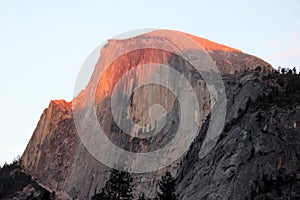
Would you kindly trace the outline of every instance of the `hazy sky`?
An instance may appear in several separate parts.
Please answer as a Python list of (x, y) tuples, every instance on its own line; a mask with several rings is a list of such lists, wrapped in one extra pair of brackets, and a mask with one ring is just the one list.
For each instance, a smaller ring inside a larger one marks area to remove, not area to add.
[(82, 64), (89, 54), (99, 45), (107, 39), (121, 33), (135, 29), (146, 28), (158, 28), (171, 29), (183, 31), (240, 49), (247, 53), (255, 55), (264, 59), (275, 67), (279, 66), (300, 66), (300, 0), (284, 0), (227, 1), (215, 0), (207, 1), (191, 0), (186, 3), (182, 1), (128, 1), (110, 1), (114, 3), (103, 2), (99, 0), (81, 1), (72, 0), (66, 1), (0, 0), (0, 86), (1, 90), (0, 111), (0, 121), (1, 125), (0, 134), (0, 164), (12, 161), (14, 157), (22, 154), (44, 109), (48, 106), (51, 99), (65, 99), (69, 101), (72, 99), (75, 80)]

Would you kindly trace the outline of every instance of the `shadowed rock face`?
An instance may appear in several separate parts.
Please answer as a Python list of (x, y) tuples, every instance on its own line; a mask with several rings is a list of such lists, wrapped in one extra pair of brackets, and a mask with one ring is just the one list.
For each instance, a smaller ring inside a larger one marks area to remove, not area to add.
[[(132, 137), (125, 136), (115, 124), (112, 115), (109, 102), (112, 90), (121, 76), (136, 66), (146, 63), (163, 63), (168, 64), (185, 76), (193, 86), (198, 99), (202, 114), (201, 118), (205, 123), (189, 152), (171, 165), (163, 169), (150, 173), (133, 175), (136, 196), (142, 192), (152, 198), (155, 194), (157, 181), (165, 171), (170, 171), (177, 179), (177, 191), (181, 199), (237, 199), (242, 199), (264, 195), (270, 191), (265, 185), (261, 185), (263, 180), (267, 183), (280, 175), (284, 177), (296, 172), (296, 167), (299, 163), (299, 149), (296, 145), (300, 138), (295, 135), (299, 129), (299, 107), (292, 108), (293, 112), (283, 108), (268, 108), (259, 111), (253, 102), (260, 101), (259, 96), (263, 93), (268, 94), (272, 91), (268, 89), (272, 84), (261, 79), (262, 75), (258, 77), (249, 72), (231, 75), (237, 71), (253, 70), (258, 66), (262, 67), (264, 71), (272, 71), (271, 66), (260, 58), (245, 54), (238, 50), (197, 37), (191, 36), (202, 48), (206, 49), (224, 77), (228, 101), (228, 105), (225, 129), (212, 152), (202, 159), (198, 158), (199, 150), (206, 133), (205, 127), (209, 125), (209, 115), (212, 104), (208, 88), (201, 76), (190, 64), (170, 52), (151, 49), (136, 50), (122, 56), (117, 60), (111, 63), (113, 55), (118, 55), (120, 48), (136, 47), (140, 43), (146, 43), (151, 40), (174, 49), (173, 43), (177, 38), (176, 34), (167, 39), (168, 31), (155, 31), (127, 40), (111, 40), (101, 51), (101, 55), (90, 81), (86, 88), (70, 103), (63, 101), (51, 101), (49, 106), (44, 112), (22, 157), (25, 170), (37, 179), (50, 190), (56, 191), (59, 198), (77, 197), (83, 198), (92, 196), (95, 188), (103, 187), (109, 175), (109, 168), (104, 165), (91, 156), (81, 142), (77, 134), (72, 115), (72, 107), (79, 110), (85, 120), (90, 121), (86, 114), (90, 112), (92, 102), (88, 98), (95, 92), (96, 111), (98, 120), (108, 136), (115, 144), (136, 152), (146, 152), (156, 147), (148, 141), (144, 140), (135, 141)], [(176, 132), (179, 121), (177, 113), (179, 107), (172, 93), (164, 99), (162, 95), (166, 93), (166, 89), (162, 87), (150, 87), (142, 89), (131, 97), (130, 114), (139, 125), (149, 124), (148, 109), (152, 103), (164, 105), (169, 114), (165, 127), (157, 137), (157, 144), (163, 145), (171, 139)], [(131, 81), (127, 81), (123, 86), (123, 90), (129, 90), (143, 78), (139, 70), (135, 70)], [(298, 124), (289, 127), (288, 131), (283, 129), (288, 123), (276, 123), (280, 115), (270, 115), (274, 112), (285, 113), (286, 118), (290, 115), (289, 122)], [(284, 143), (285, 140), (280, 141), (275, 125), (289, 137), (294, 138), (288, 144)], [(110, 64), (108, 70), (103, 73), (99, 82), (96, 80), (100, 77), (101, 66)], [(258, 111), (262, 116), (273, 116), (258, 123), (257, 119)], [(82, 125), (81, 129), (89, 131), (95, 127)], [(190, 50), (188, 44), (182, 44), (181, 50)], [(151, 67), (147, 74), (155, 73)], [(265, 141), (269, 141), (274, 145), (268, 146)], [(277, 170), (288, 169), (279, 174)], [(281, 187), (278, 181), (274, 183), (277, 187)], [(268, 132), (262, 134), (261, 129)], [(250, 184), (246, 183), (253, 177)], [(287, 194), (289, 190), (282, 189)], [(139, 161), (132, 161), (137, 165)], [(285, 181), (283, 187), (288, 184)], [(292, 181), (296, 180), (294, 175)]]
[[(184, 160), (177, 176), (177, 189), (180, 199), (298, 199), (300, 196), (300, 167), (300, 139), (299, 135), (300, 131), (300, 100), (295, 97), (296, 91), (300, 92), (300, 77), (296, 75), (292, 75), (288, 77), (280, 75), (268, 75), (248, 73), (241, 73), (224, 77), (226, 87), (228, 102), (226, 125), (216, 145), (209, 155), (201, 159), (197, 156), (203, 139), (207, 133), (206, 128), (210, 122), (208, 119), (205, 124)], [(278, 85), (279, 80), (283, 80), (287, 84), (282, 87)]]

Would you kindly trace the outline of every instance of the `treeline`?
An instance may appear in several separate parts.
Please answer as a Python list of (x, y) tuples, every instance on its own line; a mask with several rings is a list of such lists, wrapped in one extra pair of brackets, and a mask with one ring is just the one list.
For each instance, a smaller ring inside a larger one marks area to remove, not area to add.
[[(130, 174), (131, 173), (116, 170), (112, 168), (109, 180), (106, 183), (102, 190), (98, 191), (95, 188), (95, 192), (91, 200), (130, 200), (134, 198), (133, 191), (133, 187), (132, 180), (133, 180)], [(166, 174), (162, 176), (158, 184), (157, 191), (157, 197), (153, 198), (156, 200), (176, 200), (175, 187), (175, 180), (172, 176), (170, 172), (166, 172)], [(148, 200), (143, 193), (139, 195), (139, 200)]]
[[(10, 164), (5, 163), (1, 168), (0, 166), (0, 199), (27, 199), (25, 200), (41, 199), (45, 200), (50, 199), (50, 193), (34, 181), (31, 176), (25, 173), (22, 168), (22, 161), (20, 157), (18, 157)], [(32, 191), (28, 193), (25, 191), (24, 193), (24, 188), (28, 186), (30, 185), (31, 187), (34, 191)], [(36, 195), (33, 194), (35, 191)]]
[[(296, 67), (288, 68), (290, 67), (282, 67), (280, 66), (276, 69), (271, 70), (267, 70), (267, 68), (265, 66), (261, 67), (263, 66), (258, 66), (254, 69), (251, 69), (251, 70), (248, 68), (243, 71), (246, 72), (251, 72), (249, 71), (254, 72), (252, 71), (267, 73), (285, 74), (297, 74), (297, 71)], [(298, 74), (300, 74), (300, 68), (299, 66), (299, 70)], [(238, 73), (238, 71), (235, 71), (235, 73)]]
[(16, 191), (21, 191), (26, 185), (30, 183), (31, 179), (31, 177), (21, 172), (21, 161), (19, 158), (14, 160), (12, 164), (9, 164), (5, 163), (0, 169), (0, 199), (7, 197), (12, 194)]
[[(287, 67), (282, 67), (280, 65), (276, 71), (279, 73), (284, 74), (297, 74), (297, 72), (296, 67), (291, 68)], [(300, 71), (299, 69), (299, 73), (300, 75)]]

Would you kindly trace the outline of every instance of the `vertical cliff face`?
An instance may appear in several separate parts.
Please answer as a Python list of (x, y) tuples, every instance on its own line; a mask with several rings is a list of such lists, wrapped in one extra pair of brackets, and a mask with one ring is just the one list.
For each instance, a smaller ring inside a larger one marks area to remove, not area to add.
[[(213, 97), (201, 74), (196, 71), (190, 63), (176, 55), (176, 51), (184, 52), (191, 51), (189, 44), (185, 43), (175, 46), (173, 42), (178, 39), (176, 34), (171, 34), (167, 31), (156, 31), (125, 40), (111, 40), (101, 50), (101, 55), (96, 65), (90, 81), (86, 88), (70, 103), (63, 101), (51, 101), (50, 105), (44, 112), (22, 157), (25, 170), (36, 178), (51, 190), (59, 192), (62, 197), (75, 197), (84, 198), (92, 196), (95, 188), (103, 186), (109, 174), (109, 169), (90, 154), (82, 143), (77, 133), (78, 129), (88, 132), (95, 130), (94, 126), (90, 124), (92, 108), (95, 102), (97, 119), (102, 126), (105, 133), (111, 141), (117, 145), (133, 152), (146, 152), (162, 146), (168, 142), (176, 133), (180, 120), (177, 113), (180, 108), (175, 95), (165, 87), (154, 85), (148, 85), (140, 88), (133, 92), (134, 87), (152, 75), (159, 74), (160, 69), (148, 63), (155, 63), (168, 65), (182, 74), (192, 85), (196, 95), (201, 113), (199, 117), (201, 122), (205, 121), (210, 113), (213, 106)], [(238, 71), (253, 70), (259, 65), (266, 71), (272, 71), (271, 66), (263, 60), (243, 53), (239, 50), (214, 43), (205, 39), (191, 36), (201, 47), (206, 50), (216, 64), (223, 75)], [(183, 199), (191, 199), (187, 191), (193, 186), (187, 186), (188, 177), (195, 176), (198, 160), (193, 162), (184, 155), (171, 165), (158, 171), (142, 174), (133, 175), (137, 195), (142, 192), (151, 197), (155, 194), (156, 184), (161, 175), (166, 171), (171, 171), (174, 176), (179, 174), (187, 179), (181, 179), (178, 187)], [(131, 118), (138, 125), (129, 130), (132, 135), (140, 134), (140, 129), (149, 130), (156, 126), (156, 121), (166, 116), (166, 123), (156, 137), (155, 145), (145, 140), (136, 140), (131, 136), (125, 135), (115, 123), (111, 107), (111, 96), (115, 87), (117, 92), (133, 93), (132, 97), (123, 95), (124, 101), (129, 101), (128, 112), (124, 118)], [(227, 124), (240, 117), (241, 110), (245, 109), (249, 98), (256, 98), (262, 90), (261, 86), (253, 87), (249, 82), (239, 90), (234, 90), (238, 87), (235, 83), (232, 87), (228, 81), (229, 108), (228, 106)], [(140, 44), (154, 43), (172, 50), (173, 52), (151, 48), (139, 49)], [(83, 123), (79, 127), (75, 127), (72, 111), (79, 113)], [(130, 73), (122, 84), (117, 82), (123, 75)], [(128, 53), (121, 55), (119, 49), (131, 49)], [(140, 161), (137, 159), (132, 161), (134, 166), (138, 167)], [(136, 66), (142, 66), (146, 64), (146, 71)], [(189, 154), (194, 153), (196, 157), (196, 150), (191, 150)], [(103, 66), (108, 66), (102, 75)], [(196, 149), (200, 146), (202, 141), (199, 140)], [(212, 154), (206, 158), (210, 162)], [(155, 109), (154, 105), (162, 105)], [(163, 81), (166, 77), (159, 77)], [(172, 82), (172, 77), (167, 81)], [(249, 79), (244, 78), (245, 83)], [(234, 100), (239, 97), (239, 101)]]
[(68, 171), (71, 166), (74, 156), (75, 148), (79, 141), (77, 136), (75, 127), (72, 116), (71, 103), (63, 100), (56, 101), (51, 101), (48, 108), (44, 110), (39, 122), (23, 154), (22, 159), (24, 167), (29, 174), (41, 181), (42, 184), (54, 191), (58, 191), (63, 187), (64, 183), (68, 176)]

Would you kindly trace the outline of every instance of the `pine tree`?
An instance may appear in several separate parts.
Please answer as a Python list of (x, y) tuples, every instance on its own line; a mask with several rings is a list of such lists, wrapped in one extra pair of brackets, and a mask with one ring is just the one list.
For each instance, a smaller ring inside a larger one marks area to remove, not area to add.
[(111, 172), (109, 180), (106, 183), (104, 187), (100, 193), (96, 193), (92, 198), (94, 200), (130, 200), (133, 198), (132, 189), (132, 179), (131, 175), (127, 172), (120, 171), (113, 169)]
[(159, 191), (157, 191), (157, 194), (160, 200), (176, 200), (175, 187), (175, 180), (172, 176), (170, 172), (166, 172), (166, 173), (163, 177), (162, 175), (162, 180), (160, 181), (158, 185), (159, 187)]
[(143, 192), (139, 197), (139, 200), (146, 200)]

